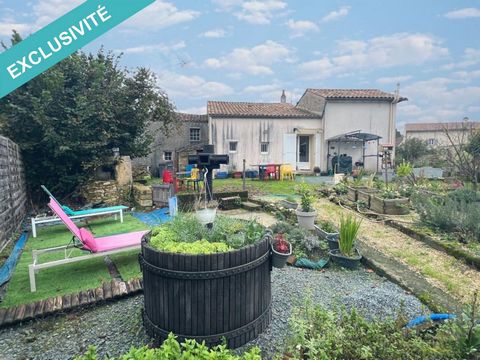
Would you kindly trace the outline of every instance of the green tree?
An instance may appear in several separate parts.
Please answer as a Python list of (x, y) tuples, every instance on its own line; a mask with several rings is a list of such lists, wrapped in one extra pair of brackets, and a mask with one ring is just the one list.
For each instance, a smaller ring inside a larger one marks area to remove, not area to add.
[(403, 161), (413, 163), (425, 156), (430, 154), (431, 152), (426, 142), (420, 139), (416, 138), (408, 138), (399, 145), (396, 150), (396, 161), (399, 165)]
[[(75, 53), (0, 100), (0, 132), (14, 141), (21, 147), (26, 171), (27, 182), (33, 196), (38, 190), (41, 183), (62, 196), (71, 192), (112, 154), (112, 148), (119, 147), (122, 154), (134, 157), (147, 155), (154, 135), (147, 131), (151, 122), (161, 122), (166, 128), (174, 119), (172, 106), (166, 94), (157, 87), (155, 75), (143, 67), (131, 72), (119, 67), (119, 57), (102, 49), (95, 55), (79, 52)], [(12, 40), (12, 46), (22, 39), (15, 31)]]

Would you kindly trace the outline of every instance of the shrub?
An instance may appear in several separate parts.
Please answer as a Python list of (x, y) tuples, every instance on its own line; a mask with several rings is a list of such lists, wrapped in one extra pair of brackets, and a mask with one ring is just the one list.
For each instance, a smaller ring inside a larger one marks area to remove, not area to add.
[(337, 184), (334, 187), (335, 192), (339, 195), (343, 195), (347, 194), (348, 191), (347, 186), (345, 183), (341, 182)]
[(413, 172), (413, 167), (410, 162), (405, 162), (405, 160), (402, 160), (402, 163), (397, 166), (396, 168), (396, 172), (399, 177), (405, 177), (410, 176)]
[(480, 224), (478, 220), (480, 217), (480, 207), (477, 202), (469, 202), (462, 200), (460, 195), (456, 196), (427, 196), (419, 194), (413, 197), (413, 204), (420, 217), (422, 223), (430, 227), (450, 233), (460, 233), (464, 238), (480, 240)]
[[(252, 348), (241, 356), (234, 355), (227, 349), (225, 345), (220, 345), (210, 349), (204, 344), (200, 344), (194, 340), (187, 340), (181, 344), (176, 339), (176, 338), (171, 332), (167, 339), (163, 343), (161, 347), (156, 349), (151, 349), (146, 346), (138, 348), (133, 348), (127, 353), (119, 357), (119, 360), (176, 360), (180, 359), (211, 360), (261, 360), (260, 351), (258, 347)], [(85, 355), (77, 357), (74, 360), (100, 360), (95, 347), (91, 346)], [(114, 358), (107, 358), (110, 360), (114, 360)]]
[[(286, 353), (288, 359), (297, 360), (311, 359), (320, 360), (375, 360), (379, 359), (386, 360), (440, 360), (477, 359), (472, 353), (472, 347), (462, 346), (466, 341), (468, 328), (456, 322), (447, 323), (441, 327), (442, 336), (434, 337), (431, 332), (418, 333), (414, 330), (407, 331), (403, 326), (405, 322), (400, 315), (397, 319), (389, 319), (382, 321), (378, 319), (368, 320), (361, 316), (355, 310), (347, 311), (345, 309), (329, 311), (324, 309), (319, 305), (308, 303), (300, 308), (295, 309), (291, 322), (292, 337), (288, 345)], [(453, 331), (453, 326), (460, 326), (462, 330), (457, 333)]]
[(198, 240), (194, 242), (179, 242), (168, 240), (169, 241), (164, 240), (160, 242), (151, 243), (157, 249), (166, 252), (176, 253), (193, 254), (209, 254), (222, 252), (226, 252), (232, 249), (229, 245), (223, 242), (210, 242), (206, 240)]
[(303, 183), (299, 184), (296, 189), (297, 193), (301, 196), (301, 203), (300, 201), (301, 207), (303, 212), (313, 212), (314, 210), (313, 205), (312, 207), (314, 200), (315, 202), (315, 198), (312, 193), (311, 187), (307, 184), (303, 182)]
[[(217, 216), (213, 225), (212, 229), (208, 229), (198, 221), (194, 215), (190, 214), (179, 214), (171, 221), (153, 229), (150, 241), (151, 246), (163, 251), (182, 252), (193, 254), (205, 254), (233, 250), (260, 241), (263, 237), (265, 229), (262, 225), (255, 221), (246, 221), (234, 219), (223, 216)], [(203, 245), (205, 251), (200, 251)]]
[(323, 230), (328, 233), (334, 233), (338, 232), (338, 230), (332, 221), (326, 220), (320, 220), (318, 224), (319, 227)]

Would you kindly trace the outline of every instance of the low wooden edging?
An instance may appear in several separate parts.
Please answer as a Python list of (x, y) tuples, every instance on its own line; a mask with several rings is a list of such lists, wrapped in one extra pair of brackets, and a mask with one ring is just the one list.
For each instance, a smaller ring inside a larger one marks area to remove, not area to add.
[(362, 262), (367, 266), (375, 271), (379, 275), (389, 280), (398, 285), (415, 296), (432, 310), (436, 312), (445, 312), (458, 313), (462, 307), (461, 303), (452, 296), (444, 291), (430, 284), (424, 277), (397, 260), (387, 256), (369, 245), (365, 241), (357, 240), (357, 245), (363, 257)]
[(470, 266), (476, 270), (480, 270), (480, 257), (472, 254), (467, 251), (455, 247), (449, 244), (436, 239), (405, 226), (393, 220), (386, 220), (385, 224), (415, 239), (424, 243), (428, 246), (436, 250), (445, 252), (447, 254), (465, 262), (466, 264)]
[(99, 288), (82, 291), (77, 293), (64, 295), (42, 300), (28, 304), (23, 304), (13, 307), (0, 309), (0, 327), (11, 325), (24, 321), (30, 320), (57, 313), (64, 312), (89, 305), (122, 298), (136, 294), (143, 290), (143, 282), (141, 278), (136, 278), (125, 282), (113, 280), (105, 283)]

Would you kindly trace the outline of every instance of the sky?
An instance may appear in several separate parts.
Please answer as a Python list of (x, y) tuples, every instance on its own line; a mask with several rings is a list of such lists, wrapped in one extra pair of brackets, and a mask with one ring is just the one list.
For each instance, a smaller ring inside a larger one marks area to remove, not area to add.
[[(87, 52), (96, 52), (102, 46), (119, 54), (123, 53), (121, 64), (127, 68), (146, 67), (157, 73), (159, 87), (163, 89), (180, 112), (205, 113), (207, 100), (279, 102), (282, 89), (286, 90), (288, 102), (295, 104), (307, 88), (373, 88), (393, 92), (400, 83), (400, 94), (410, 100), (398, 105), (397, 127), (402, 129), (404, 123), (460, 121), (465, 117), (480, 121), (480, 1), (412, 0), (214, 0), (191, 0), (175, 1), (157, 0), (152, 5), (82, 49)], [(0, 39), (7, 41), (13, 28), (26, 37), (84, 1), (82, 0), (0, 0)]]

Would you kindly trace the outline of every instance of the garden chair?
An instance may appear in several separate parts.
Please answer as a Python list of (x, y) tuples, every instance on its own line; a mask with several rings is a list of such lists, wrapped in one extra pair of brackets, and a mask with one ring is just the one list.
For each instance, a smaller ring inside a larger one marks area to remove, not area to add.
[(276, 168), (275, 165), (267, 165), (264, 170), (264, 179), (270, 179), (270, 178), (273, 173), (274, 176), (276, 172)]
[(295, 175), (294, 172), (292, 165), (288, 164), (282, 164), (280, 168), (280, 179), (283, 180), (286, 178), (290, 180), (294, 180)]
[[(49, 197), (55, 201), (71, 219), (78, 219), (95, 216), (104, 215), (114, 215), (115, 221), (119, 215), (120, 221), (123, 223), (123, 211), (129, 207), (123, 205), (117, 206), (89, 209), (75, 211), (71, 209), (67, 206), (62, 206), (60, 202), (56, 199), (44, 185), (41, 185), (41, 187)], [(40, 224), (46, 224), (57, 223), (61, 220), (56, 216), (37, 216), (31, 218), (32, 234), (33, 238), (37, 237), (37, 231), (36, 227)]]
[[(142, 239), (150, 232), (149, 230), (126, 233), (95, 238), (92, 233), (83, 227), (79, 229), (71, 219), (67, 215), (59, 204), (51, 197), (48, 205), (51, 209), (67, 227), (73, 235), (72, 244), (51, 248), (36, 250), (32, 250), (33, 263), (29, 265), (29, 273), (31, 292), (36, 292), (36, 286), (35, 275), (39, 270), (90, 259), (97, 257), (103, 257), (112, 254), (140, 248)], [(56, 252), (59, 251), (64, 251), (64, 259), (43, 263), (39, 263), (39, 255), (46, 253)], [(90, 252), (90, 254), (73, 257), (71, 255), (73, 248), (77, 248)]]
[(201, 173), (199, 169), (197, 168), (192, 168), (191, 170), (190, 177), (186, 179), (187, 186), (187, 190), (189, 188), (189, 184), (192, 183), (193, 183), (193, 188), (194, 190), (198, 190), (199, 188), (199, 184), (201, 180)]

